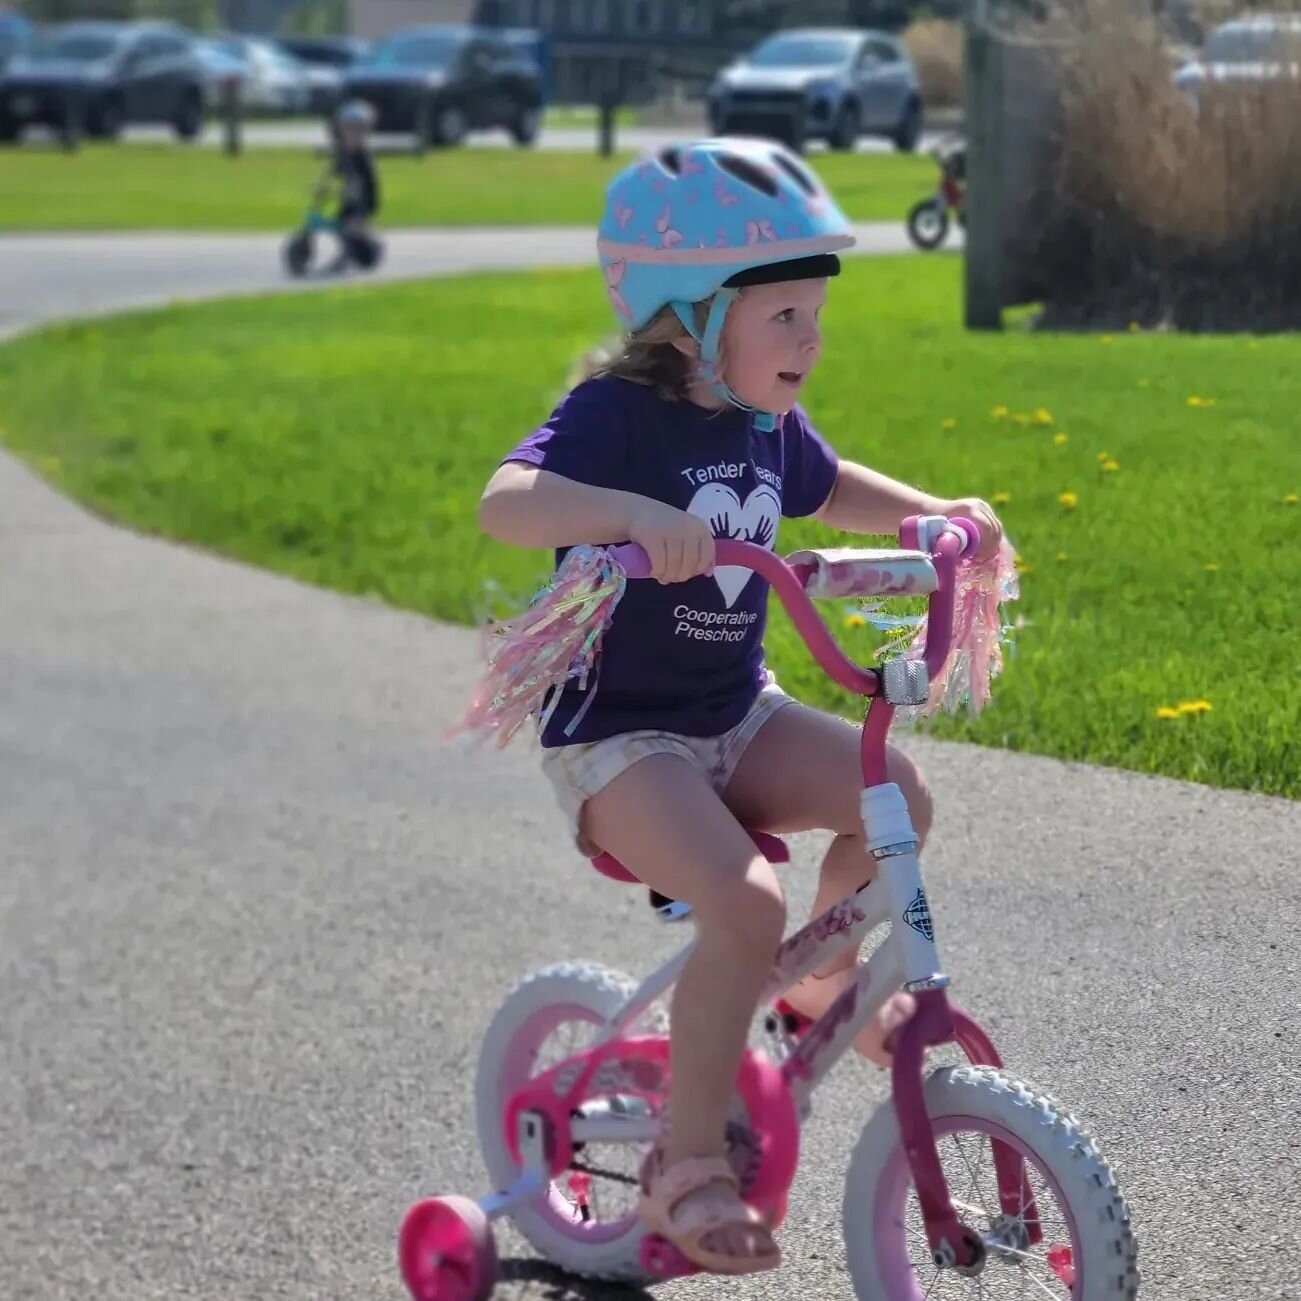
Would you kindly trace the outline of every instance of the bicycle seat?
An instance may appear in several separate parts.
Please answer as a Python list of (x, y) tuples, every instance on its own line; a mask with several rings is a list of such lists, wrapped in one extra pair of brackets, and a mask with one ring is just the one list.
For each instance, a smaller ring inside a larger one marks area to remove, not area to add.
[[(749, 831), (750, 838), (769, 863), (778, 864), (789, 862), (790, 856), (788, 847), (781, 838), (763, 832)], [(640, 884), (640, 880), (610, 853), (602, 853), (589, 860), (594, 868), (603, 875), (613, 880), (625, 883)], [(649, 892), (652, 909), (663, 916), (666, 909), (673, 910), (676, 901), (651, 888)]]

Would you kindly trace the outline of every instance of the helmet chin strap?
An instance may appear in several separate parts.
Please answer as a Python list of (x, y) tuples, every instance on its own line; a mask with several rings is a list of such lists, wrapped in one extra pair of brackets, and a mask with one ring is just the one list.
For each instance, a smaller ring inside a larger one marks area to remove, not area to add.
[(721, 288), (714, 295), (703, 333), (698, 330), (695, 323), (693, 304), (675, 300), (670, 304), (684, 327), (699, 346), (698, 374), (714, 393), (735, 407), (754, 414), (754, 427), (761, 432), (771, 432), (775, 428), (777, 416), (773, 413), (758, 410), (741, 400), (724, 381), (718, 369), (719, 346), (726, 313), (738, 294), (737, 289)]

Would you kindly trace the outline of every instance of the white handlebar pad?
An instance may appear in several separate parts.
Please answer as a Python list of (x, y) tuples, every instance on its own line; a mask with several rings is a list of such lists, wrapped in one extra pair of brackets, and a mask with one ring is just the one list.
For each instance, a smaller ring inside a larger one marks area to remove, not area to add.
[(926, 595), (936, 590), (938, 580), (933, 564), (925, 551), (875, 549), (836, 548), (803, 550), (785, 557), (791, 566), (810, 567), (813, 571), (805, 583), (805, 590), (811, 598), (833, 598), (881, 595)]

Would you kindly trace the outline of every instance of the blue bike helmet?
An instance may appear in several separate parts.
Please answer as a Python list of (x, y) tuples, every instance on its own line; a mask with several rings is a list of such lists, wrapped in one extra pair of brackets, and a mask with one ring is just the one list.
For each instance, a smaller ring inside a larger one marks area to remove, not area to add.
[[(849, 222), (820, 181), (783, 145), (760, 139), (719, 138), (672, 145), (631, 164), (610, 182), (598, 235), (598, 251), (609, 299), (624, 328), (636, 330), (669, 305), (699, 345), (699, 372), (714, 392), (739, 408), (751, 410), (725, 383), (718, 369), (719, 342), (727, 310), (743, 285), (837, 275), (837, 252), (856, 243)], [(714, 296), (703, 330), (696, 326), (693, 305)], [(757, 412), (756, 426), (769, 431), (776, 425), (773, 413)]]

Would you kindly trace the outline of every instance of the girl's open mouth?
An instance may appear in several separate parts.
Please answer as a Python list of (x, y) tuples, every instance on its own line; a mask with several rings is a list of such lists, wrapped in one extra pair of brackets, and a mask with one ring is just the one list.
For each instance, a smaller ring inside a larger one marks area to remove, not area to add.
[(783, 383), (796, 385), (802, 382), (804, 376), (803, 372), (797, 372), (786, 371), (778, 373), (778, 377)]

